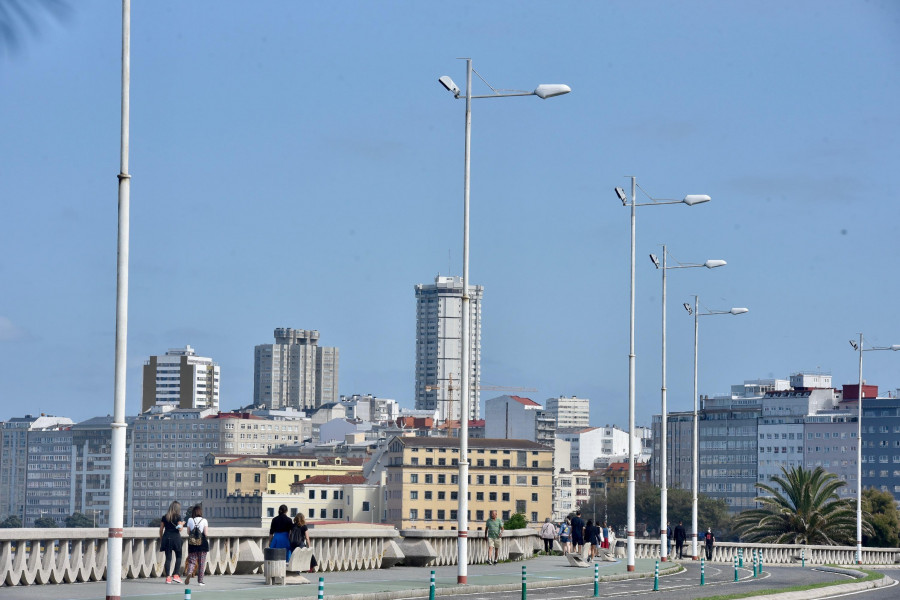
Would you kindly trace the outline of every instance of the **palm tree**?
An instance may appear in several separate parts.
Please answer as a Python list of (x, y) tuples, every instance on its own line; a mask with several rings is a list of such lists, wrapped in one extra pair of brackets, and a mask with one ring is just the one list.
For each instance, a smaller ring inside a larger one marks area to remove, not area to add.
[[(781, 476), (776, 476), (772, 480), (775, 485), (756, 484), (757, 489), (764, 493), (756, 500), (762, 507), (742, 512), (735, 519), (736, 530), (748, 541), (755, 542), (824, 545), (852, 544), (855, 540), (856, 526), (856, 512), (853, 504), (838, 497), (837, 490), (846, 485), (835, 474), (827, 472), (820, 466), (811, 471), (796, 466), (789, 471), (783, 467)], [(863, 531), (872, 532), (868, 520), (864, 518)]]

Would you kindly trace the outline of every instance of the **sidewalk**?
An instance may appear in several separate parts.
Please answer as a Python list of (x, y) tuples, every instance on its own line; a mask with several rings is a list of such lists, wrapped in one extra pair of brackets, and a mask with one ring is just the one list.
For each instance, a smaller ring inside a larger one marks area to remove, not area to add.
[[(318, 577), (324, 577), (325, 598), (363, 594), (370, 600), (412, 597), (412, 590), (419, 590), (427, 598), (431, 571), (435, 571), (437, 595), (455, 590), (477, 591), (480, 586), (521, 585), (522, 567), (525, 565), (529, 586), (543, 582), (593, 582), (594, 568), (570, 567), (563, 556), (542, 556), (527, 560), (490, 565), (469, 565), (468, 570), (468, 586), (456, 586), (457, 567), (395, 567), (391, 569), (310, 574), (303, 574), (311, 583), (280, 586), (265, 586), (262, 575), (236, 575), (206, 576), (204, 586), (198, 586), (195, 578), (191, 583), (192, 600), (284, 600), (294, 598), (316, 598), (318, 591)], [(106, 582), (10, 587), (0, 588), (0, 597), (21, 600), (92, 600), (105, 597)], [(136, 600), (183, 600), (185, 585), (165, 584), (163, 578), (122, 581), (121, 597)], [(626, 574), (625, 561), (598, 563), (601, 577)], [(633, 576), (648, 575), (652, 577), (655, 560), (637, 559)]]

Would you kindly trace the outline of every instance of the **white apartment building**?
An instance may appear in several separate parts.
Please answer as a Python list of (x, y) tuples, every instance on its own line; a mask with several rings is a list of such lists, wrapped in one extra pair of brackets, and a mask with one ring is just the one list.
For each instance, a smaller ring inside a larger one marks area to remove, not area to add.
[(275, 328), (274, 333), (275, 343), (254, 346), (254, 405), (262, 405), (274, 409), (293, 408), (304, 410), (339, 401), (338, 387), (339, 377), (339, 348), (318, 346), (319, 332), (315, 330), (297, 330), (289, 328)]
[(182, 348), (169, 349), (164, 356), (151, 356), (144, 365), (143, 378), (142, 412), (156, 405), (168, 405), (178, 408), (219, 409), (220, 367), (210, 358), (198, 356), (189, 344)]
[[(611, 457), (623, 457), (626, 461), (628, 456), (629, 434), (615, 426), (607, 426), (603, 427), (571, 428), (561, 428), (557, 430), (556, 437), (571, 443), (571, 465), (573, 470), (594, 470), (596, 460)], [(642, 449), (640, 440), (636, 440), (634, 447), (636, 459), (640, 456)]]
[(490, 399), (485, 402), (485, 438), (508, 439), (519, 439), (528, 440), (551, 446), (553, 445), (555, 429), (555, 419), (545, 411), (541, 405), (531, 399), (517, 396), (505, 395)]
[[(415, 408), (422, 410), (437, 410), (441, 421), (460, 419), (460, 385), (462, 370), (462, 278), (438, 275), (433, 285), (417, 284), (415, 290), (417, 308), (415, 390)], [(470, 410), (469, 419), (478, 420), (480, 403), (481, 313), (483, 286), (469, 285), (469, 337), (468, 394)]]
[(559, 396), (550, 398), (545, 401), (544, 405), (547, 412), (554, 417), (557, 427), (566, 428), (584, 428), (589, 427), (590, 409), (590, 400), (585, 398)]

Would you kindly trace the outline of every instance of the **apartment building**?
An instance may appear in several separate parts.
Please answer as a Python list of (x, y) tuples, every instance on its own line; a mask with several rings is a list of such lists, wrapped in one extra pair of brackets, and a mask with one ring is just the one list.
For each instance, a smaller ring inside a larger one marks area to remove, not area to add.
[(190, 408), (219, 410), (220, 367), (210, 358), (198, 356), (189, 344), (182, 348), (169, 349), (163, 356), (151, 356), (143, 368), (142, 412), (156, 405), (170, 405), (176, 408)]
[(254, 346), (254, 404), (274, 409), (293, 408), (300, 410), (312, 409), (326, 404), (339, 402), (339, 348), (319, 346), (319, 332), (315, 330), (306, 330), (277, 327), (274, 331), (275, 343)]
[[(502, 519), (507, 519), (514, 513), (522, 513), (529, 522), (537, 523), (552, 514), (553, 449), (525, 439), (469, 439), (469, 520), (471, 528), (482, 527), (490, 510), (497, 510)], [(387, 521), (402, 529), (457, 529), (459, 438), (395, 437), (389, 441), (385, 456)]]

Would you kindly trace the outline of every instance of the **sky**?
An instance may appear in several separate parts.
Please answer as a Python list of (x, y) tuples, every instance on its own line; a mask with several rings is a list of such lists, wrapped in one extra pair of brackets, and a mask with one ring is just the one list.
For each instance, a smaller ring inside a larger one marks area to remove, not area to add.
[[(275, 327), (317, 329), (321, 344), (340, 348), (340, 394), (371, 393), (413, 407), (415, 353), (415, 285), (462, 272), (464, 106), (436, 81), (447, 74), (465, 89), (465, 56), (492, 88), (530, 91), (540, 83), (568, 83), (571, 94), (547, 100), (530, 97), (472, 101), (470, 282), (484, 286), (482, 384), (537, 389), (523, 394), (539, 402), (560, 394), (590, 398), (592, 425), (627, 425), (629, 326), (630, 214), (613, 192), (636, 176), (645, 201), (708, 193), (711, 203), (636, 209), (636, 423), (645, 426), (661, 408), (661, 277), (647, 256), (668, 244), (670, 265), (724, 258), (727, 267), (668, 271), (668, 403), (673, 412), (692, 408), (694, 321), (681, 306), (698, 295), (704, 311), (748, 307), (748, 314), (699, 318), (699, 393), (720, 394), (749, 378), (784, 378), (801, 371), (831, 373), (836, 387), (858, 381), (859, 356), (847, 342), (863, 332), (867, 347), (900, 344), (898, 257), (900, 124), (900, 4), (888, 1), (625, 2), (521, 1), (256, 2), (135, 0), (132, 7), (130, 167), (131, 201), (127, 414), (140, 410), (142, 363), (186, 343), (221, 366), (221, 408), (232, 409), (252, 401), (253, 346), (272, 342)], [(121, 4), (96, 0), (29, 5), (31, 23), (9, 19), (18, 0), (0, 0), (0, 135), (0, 420), (43, 412), (81, 420), (113, 411), (121, 63)], [(885, 393), (900, 388), (900, 353), (867, 352), (862, 377)], [(491, 90), (475, 76), (473, 93)]]

